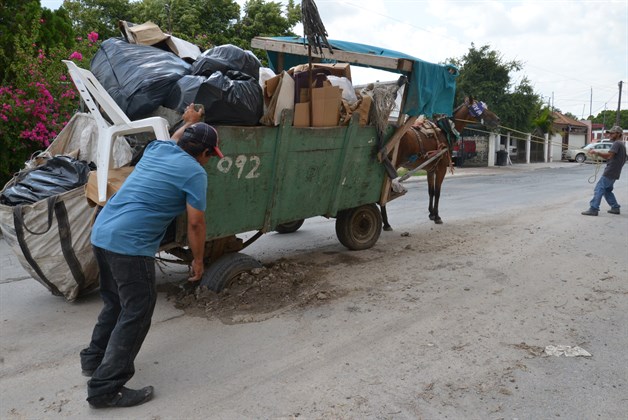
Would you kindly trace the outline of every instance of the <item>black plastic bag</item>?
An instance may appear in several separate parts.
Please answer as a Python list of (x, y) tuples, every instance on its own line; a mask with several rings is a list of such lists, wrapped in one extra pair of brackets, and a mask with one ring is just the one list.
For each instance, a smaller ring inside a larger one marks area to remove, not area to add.
[(0, 203), (11, 206), (15, 206), (23, 204), (31, 204), (44, 199), (76, 188), (87, 183), (90, 171), (96, 167), (92, 168), (86, 161), (80, 161), (68, 156), (57, 156), (47, 160), (44, 164), (34, 169), (23, 174), (16, 180), (15, 184), (5, 189), (0, 196)]
[(91, 62), (90, 68), (92, 72), (114, 100), (131, 120), (138, 119), (151, 113), (166, 102), (172, 88), (181, 77), (190, 73), (191, 66), (184, 60), (172, 53), (152, 46), (132, 44), (118, 38), (110, 38), (103, 42)]
[(204, 83), (208, 78), (204, 76), (186, 75), (177, 81), (173, 87), (167, 100), (164, 106), (180, 113), (184, 112), (186, 107), (191, 103), (194, 103), (199, 89), (202, 83)]
[(257, 80), (250, 76), (236, 71), (229, 71), (225, 75), (217, 71), (201, 84), (194, 102), (201, 104), (205, 107), (205, 122), (212, 124), (241, 125), (257, 125), (263, 113), (263, 95), (262, 90)]
[(251, 51), (242, 49), (236, 46), (229, 44), (213, 47), (202, 53), (195, 61), (192, 65), (191, 71), (193, 75), (202, 75), (208, 77), (218, 71), (225, 74), (229, 71), (239, 71), (252, 77), (256, 80), (259, 80), (259, 71), (261, 64), (259, 60)]

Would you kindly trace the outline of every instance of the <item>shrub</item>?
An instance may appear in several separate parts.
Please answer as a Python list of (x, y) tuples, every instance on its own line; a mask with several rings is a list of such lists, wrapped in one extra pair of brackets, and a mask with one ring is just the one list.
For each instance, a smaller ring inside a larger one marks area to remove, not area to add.
[(74, 48), (61, 47), (49, 49), (45, 52), (32, 42), (30, 49), (21, 48), (16, 51), (12, 66), (15, 71), (16, 76), (10, 85), (0, 86), (0, 140), (2, 144), (0, 148), (0, 185), (4, 185), (15, 173), (23, 168), (25, 163), (33, 153), (45, 149), (67, 123), (78, 108), (79, 104), (79, 96), (67, 72), (67, 68), (60, 60), (67, 59), (73, 60), (82, 67), (86, 67), (98, 48), (98, 34), (91, 32), (86, 39), (77, 38)]

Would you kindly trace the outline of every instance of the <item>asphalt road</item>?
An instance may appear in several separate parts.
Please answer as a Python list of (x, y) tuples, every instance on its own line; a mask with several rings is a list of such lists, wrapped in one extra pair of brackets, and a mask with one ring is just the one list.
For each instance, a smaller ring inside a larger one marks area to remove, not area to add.
[[(189, 316), (160, 294), (151, 330), (136, 361), (136, 374), (128, 386), (155, 385), (156, 398), (143, 406), (120, 410), (90, 410), (86, 402), (85, 378), (81, 376), (78, 353), (87, 343), (101, 305), (96, 293), (71, 304), (53, 296), (23, 271), (4, 241), (0, 239), (0, 419), (75, 418), (183, 419), (318, 418), (364, 419), (503, 418), (625, 418), (628, 411), (628, 287), (628, 175), (616, 184), (616, 194), (626, 210), (620, 217), (602, 213), (596, 219), (578, 214), (587, 207), (593, 187), (588, 181), (596, 169), (591, 165), (557, 163), (499, 168), (462, 168), (444, 183), (440, 214), (446, 224), (437, 226), (428, 220), (426, 182), (416, 179), (408, 183), (408, 194), (390, 203), (389, 216), (395, 232), (384, 232), (374, 249), (350, 253), (336, 240), (333, 220), (313, 218), (292, 235), (267, 234), (245, 251), (266, 263), (282, 258), (320, 265), (325, 286), (336, 298), (290, 308), (254, 322), (227, 323), (215, 318)], [(579, 345), (592, 353), (591, 358), (546, 356), (542, 350), (549, 344)], [(168, 266), (159, 274), (161, 283), (182, 280), (188, 271), (178, 266)]]

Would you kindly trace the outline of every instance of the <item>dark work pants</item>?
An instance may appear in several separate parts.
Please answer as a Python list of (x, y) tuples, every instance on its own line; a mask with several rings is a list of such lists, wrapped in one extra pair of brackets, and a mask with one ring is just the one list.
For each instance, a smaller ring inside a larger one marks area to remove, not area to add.
[(134, 360), (149, 330), (156, 301), (155, 272), (154, 258), (141, 256), (127, 256), (108, 251), (97, 247), (93, 247), (100, 272), (100, 293), (104, 305), (94, 329), (89, 347), (80, 352), (82, 370), (95, 370), (88, 384), (88, 400), (108, 397), (116, 394), (134, 374)]

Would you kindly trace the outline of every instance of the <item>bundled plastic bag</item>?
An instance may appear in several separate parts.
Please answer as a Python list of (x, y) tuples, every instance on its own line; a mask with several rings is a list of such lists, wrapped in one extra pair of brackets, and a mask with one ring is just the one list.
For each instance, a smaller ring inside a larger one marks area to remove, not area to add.
[(257, 57), (249, 50), (243, 50), (236, 46), (229, 44), (217, 46), (206, 51), (199, 56), (192, 65), (191, 71), (193, 75), (201, 75), (209, 77), (218, 70), (224, 74), (230, 71), (239, 71), (258, 80), (261, 63)]
[(205, 122), (212, 124), (243, 125), (257, 125), (263, 113), (263, 97), (262, 90), (256, 79), (243, 73), (229, 70), (226, 74), (215, 72), (200, 86), (194, 103), (202, 104), (205, 108)]
[(131, 120), (140, 118), (156, 110), (160, 105), (164, 105), (175, 83), (185, 75), (190, 74), (191, 65), (173, 53), (151, 46), (134, 44), (130, 44), (120, 39), (111, 38), (104, 41), (92, 60), (90, 67), (92, 72), (114, 100)]
[(195, 102), (198, 91), (202, 83), (206, 82), (207, 78), (206, 76), (187, 75), (177, 81), (172, 90), (166, 102), (165, 107), (176, 111), (179, 113), (183, 113), (188, 105)]
[(74, 189), (87, 183), (90, 171), (96, 168), (90, 168), (88, 162), (75, 159), (69, 156), (56, 156), (48, 160), (41, 166), (20, 175), (15, 184), (5, 189), (0, 195), (0, 203), (11, 206), (26, 204), (31, 204), (36, 202)]

